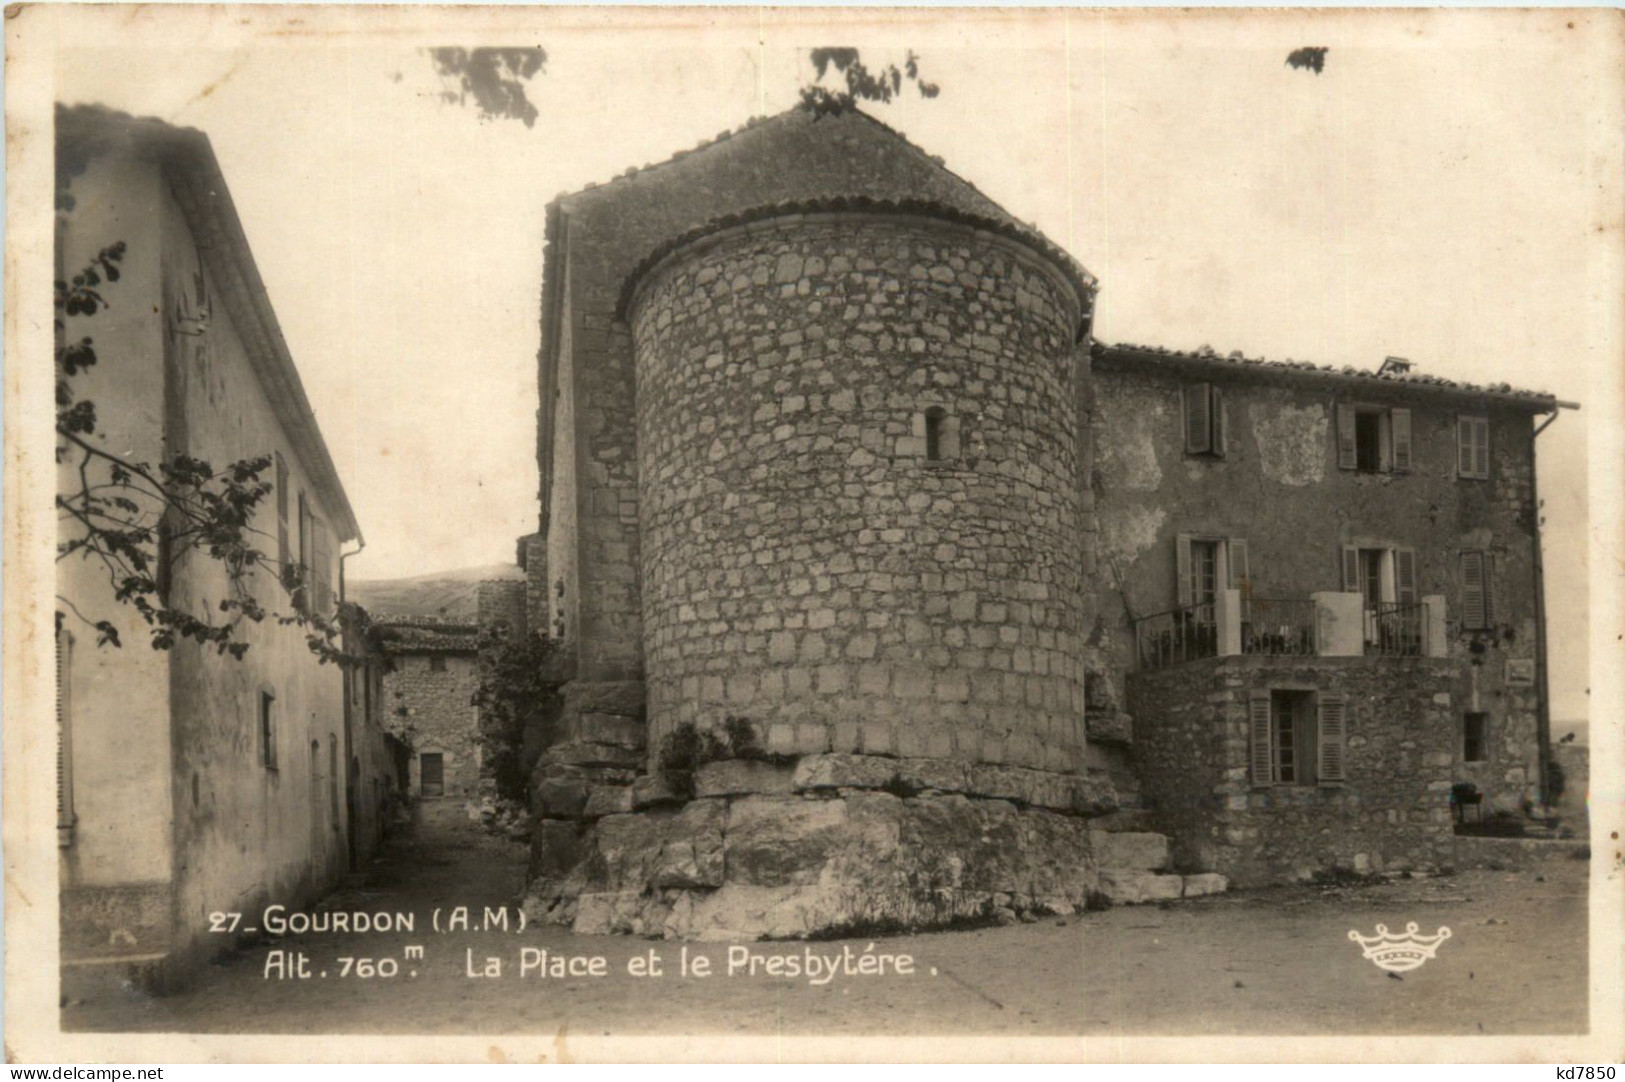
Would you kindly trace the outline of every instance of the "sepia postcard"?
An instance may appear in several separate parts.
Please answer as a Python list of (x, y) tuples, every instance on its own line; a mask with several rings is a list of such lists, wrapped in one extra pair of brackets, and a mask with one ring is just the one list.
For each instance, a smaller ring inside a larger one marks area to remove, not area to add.
[(1625, 21), (1607, 11), (24, 5), (6, 9), (5, 1045), (8, 1062), (1175, 1061), (1617, 1063), (1622, 1044), (1621, 468), (1625, 460)]

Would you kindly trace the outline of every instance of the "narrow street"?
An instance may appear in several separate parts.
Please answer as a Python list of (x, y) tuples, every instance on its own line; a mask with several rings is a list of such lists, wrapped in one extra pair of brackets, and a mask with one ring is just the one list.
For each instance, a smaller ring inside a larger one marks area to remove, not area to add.
[[(62, 1019), (67, 1030), (167, 1032), (643, 1035), (648, 1034), (1036, 1035), (1229, 1034), (1485, 1034), (1578, 1032), (1586, 1028), (1586, 863), (1556, 859), (1526, 871), (1475, 871), (1439, 878), (1334, 888), (1296, 887), (1047, 919), (1038, 923), (874, 941), (872, 954), (913, 955), (913, 974), (839, 975), (825, 984), (762, 973), (727, 975), (728, 944), (691, 944), (688, 956), (711, 958), (711, 977), (681, 976), (679, 943), (576, 935), (558, 928), (433, 932), (431, 914), (466, 905), (472, 924), (515, 897), (523, 875), (526, 847), (488, 836), (452, 802), (427, 806), (417, 829), (392, 841), (354, 886), (328, 898), (320, 908), (415, 913), (415, 932), (292, 935), (241, 952), (211, 968), (191, 991), (167, 998), (115, 991), (68, 1004)], [(1379, 921), (1397, 932), (1414, 919), (1427, 934), (1446, 924), (1453, 930), (1433, 961), (1396, 979), (1364, 959), (1349, 930), (1371, 935)], [(518, 974), (521, 948), (547, 952), (548, 958), (602, 956), (604, 976)], [(751, 944), (757, 954), (865, 954), (869, 941)], [(311, 960), (308, 979), (268, 979), (266, 957), (277, 949), (301, 952)], [(394, 977), (338, 976), (345, 957), (402, 960)], [(627, 965), (654, 950), (663, 961), (662, 977), (630, 976)], [(501, 977), (469, 976), (469, 951), (481, 973), (488, 955), (503, 959)], [(404, 961), (410, 943), (426, 948), (422, 961)]]

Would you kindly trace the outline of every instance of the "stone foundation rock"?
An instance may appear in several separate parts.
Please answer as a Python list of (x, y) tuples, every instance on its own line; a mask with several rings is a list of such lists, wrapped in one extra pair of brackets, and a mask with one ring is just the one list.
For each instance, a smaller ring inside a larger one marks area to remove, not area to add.
[(905, 797), (892, 792), (847, 788), (831, 792), (760, 794), (696, 798), (681, 807), (605, 816), (590, 824), (543, 821), (537, 831), (525, 908), (529, 919), (569, 926), (581, 934), (617, 933), (702, 940), (802, 937), (845, 930), (939, 927), (1001, 911), (1066, 914), (1082, 908), (1099, 886), (1085, 818), (1008, 802), (937, 792)]

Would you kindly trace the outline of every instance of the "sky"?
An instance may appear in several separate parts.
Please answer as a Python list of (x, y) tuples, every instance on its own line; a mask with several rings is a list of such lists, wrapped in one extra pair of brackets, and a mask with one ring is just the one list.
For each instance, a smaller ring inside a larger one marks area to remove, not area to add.
[[(1103, 282), (1096, 332), (1101, 339), (1373, 368), (1394, 353), (1441, 377), (1542, 389), (1587, 408), (1565, 413), (1539, 441), (1556, 718), (1585, 716), (1588, 390), (1601, 365), (1617, 364), (1620, 331), (1610, 290), (1619, 257), (1595, 236), (1617, 213), (1603, 208), (1612, 145), (1599, 136), (1595, 71), (1562, 13), (1257, 13), (834, 12), (806, 9), (405, 11), (148, 9), (91, 15), (59, 56), (57, 93), (208, 132), (312, 404), (368, 542), (348, 566), (355, 579), (386, 578), (513, 560), (514, 538), (536, 528), (535, 412), (544, 207), (553, 196), (655, 161), (797, 101), (811, 45), (856, 44), (872, 60), (900, 62), (910, 48), (943, 92), (870, 110), (1072, 253)], [(541, 116), (533, 129), (442, 101), (426, 45), (543, 45), (550, 59), (529, 90)], [(1329, 47), (1322, 74), (1286, 66), (1286, 54), (1307, 43)]]

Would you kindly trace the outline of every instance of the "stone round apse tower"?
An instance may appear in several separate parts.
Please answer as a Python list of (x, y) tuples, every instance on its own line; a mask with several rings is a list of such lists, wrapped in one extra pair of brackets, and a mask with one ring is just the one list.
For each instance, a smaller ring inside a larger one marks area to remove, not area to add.
[(1093, 279), (1070, 257), (890, 129), (857, 111), (822, 117), (798, 108), (660, 164), (550, 204), (544, 276), (540, 451), (543, 515), (528, 571), (569, 664), (560, 715), (530, 781), (536, 819), (527, 913), (580, 931), (710, 938), (792, 936), (1074, 911), (1098, 886), (1088, 821), (1112, 809), (1111, 785), (1085, 761), (1085, 658), (1090, 645), (1088, 426)]
[(1083, 733), (1081, 498), (1076, 344), (1089, 301), (1086, 284), (1045, 246), (1008, 229), (928, 206), (825, 206), (768, 209), (679, 239), (657, 252), (631, 285), (626, 314), (634, 348), (646, 679), (653, 740), (683, 721), (706, 724), (737, 715), (756, 722), (769, 752), (849, 752), (1072, 772), (1080, 770)]

